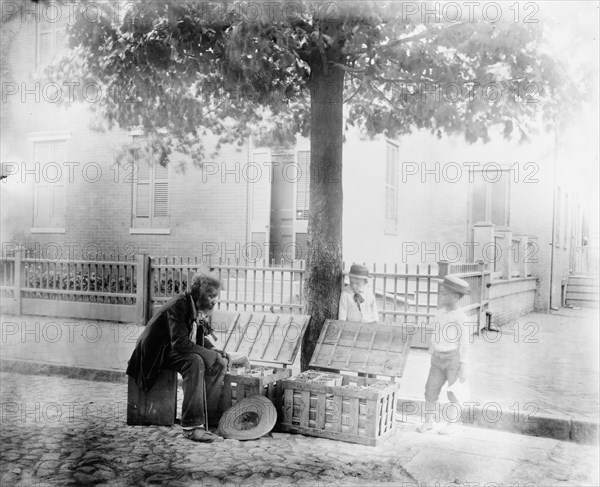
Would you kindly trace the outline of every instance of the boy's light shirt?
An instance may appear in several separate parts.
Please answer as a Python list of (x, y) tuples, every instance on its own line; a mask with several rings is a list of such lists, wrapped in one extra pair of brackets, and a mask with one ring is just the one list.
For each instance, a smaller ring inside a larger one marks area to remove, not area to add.
[(345, 287), (341, 294), (338, 313), (338, 319), (344, 321), (367, 322), (379, 321), (378, 318), (378, 312), (376, 300), (368, 284), (360, 293), (364, 299), (360, 311), (354, 299), (354, 291), (348, 286)]
[(428, 334), (431, 338), (430, 353), (436, 352), (446, 352), (458, 349), (460, 356), (460, 362), (464, 363), (468, 362), (471, 337), (476, 323), (473, 318), (469, 318), (463, 311), (459, 309), (450, 311), (445, 309), (440, 309), (431, 319), (430, 326), (433, 326), (433, 330), (428, 330)]

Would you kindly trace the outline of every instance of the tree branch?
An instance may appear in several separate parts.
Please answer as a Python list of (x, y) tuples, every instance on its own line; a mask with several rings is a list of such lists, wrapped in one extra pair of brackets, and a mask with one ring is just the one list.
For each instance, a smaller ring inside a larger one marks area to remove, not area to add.
[[(395, 47), (398, 45), (422, 39), (427, 37), (435, 30), (429, 27), (426, 31), (411, 36), (398, 39), (385, 45), (380, 46), (379, 48), (381, 51), (385, 51), (390, 48)], [(456, 23), (442, 29), (435, 31), (435, 34), (439, 35), (440, 33), (444, 33), (452, 29), (454, 29), (460, 26), (467, 25), (463, 22), (461, 23)], [(349, 56), (356, 55), (361, 55), (373, 50), (368, 48), (359, 50), (345, 52), (344, 54)]]

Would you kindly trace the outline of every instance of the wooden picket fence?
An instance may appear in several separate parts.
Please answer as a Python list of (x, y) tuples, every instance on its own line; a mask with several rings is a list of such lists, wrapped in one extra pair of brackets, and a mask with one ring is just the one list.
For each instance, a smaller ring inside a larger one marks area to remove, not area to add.
[[(0, 289), (3, 311), (12, 314), (27, 314), (144, 323), (150, 318), (154, 310), (175, 295), (186, 291), (194, 274), (199, 271), (212, 271), (220, 278), (224, 285), (217, 308), (227, 310), (306, 314), (306, 306), (303, 290), (306, 270), (304, 260), (285, 265), (266, 262), (243, 263), (221, 260), (214, 262), (198, 257), (151, 257), (143, 254), (127, 259), (120, 256), (106, 256), (92, 261), (83, 259), (51, 260), (16, 252), (12, 255), (2, 255), (0, 262)], [(471, 315), (476, 316), (481, 328), (486, 325), (484, 313), (487, 306), (487, 286), (492, 275), (481, 263), (459, 264), (440, 262), (436, 265), (371, 265), (371, 285), (378, 303), (380, 321), (388, 323), (411, 323), (426, 327), (437, 308), (437, 279), (452, 273), (468, 281), (472, 293), (463, 298), (460, 305)], [(347, 275), (345, 264), (343, 278)]]

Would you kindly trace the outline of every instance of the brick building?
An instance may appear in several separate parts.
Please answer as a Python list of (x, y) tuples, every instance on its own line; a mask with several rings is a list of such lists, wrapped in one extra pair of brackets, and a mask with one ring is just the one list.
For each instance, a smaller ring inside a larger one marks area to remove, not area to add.
[[(106, 95), (90, 93), (85, 103), (65, 108), (57, 103), (76, 79), (57, 87), (38, 81), (43, 68), (64, 48), (64, 23), (17, 15), (4, 29), (3, 36), (10, 40), (7, 59), (11, 77), (3, 82), (2, 171), (9, 176), (1, 184), (3, 247), (19, 245), (42, 250), (46, 257), (92, 257), (97, 254), (222, 257), (227, 258), (269, 258), (278, 262), (305, 258), (311, 178), (309, 141), (299, 138), (293, 148), (256, 147), (251, 139), (240, 146), (222, 146), (215, 157), (202, 161), (181, 161), (163, 168), (141, 150), (133, 151), (132, 158), (116, 163), (124, 145), (142, 142), (144, 133), (118, 130), (95, 131), (90, 128), (95, 97)], [(441, 260), (469, 262), (479, 256), (474, 228), (480, 223), (493, 224), (492, 234), (509, 230), (512, 236), (527, 236), (527, 247), (512, 245), (515, 263), (528, 258), (530, 273), (540, 279), (535, 308), (548, 310), (551, 286), (553, 307), (561, 303), (561, 289), (569, 272), (574, 248), (595, 234), (586, 222), (591, 187), (581, 193), (581, 174), (572, 176), (568, 153), (557, 151), (554, 137), (542, 136), (533, 143), (522, 145), (496, 141), (486, 144), (466, 145), (461, 138), (438, 139), (422, 132), (394, 141), (381, 137), (368, 141), (349, 131), (343, 153), (344, 216), (343, 255), (347, 262), (402, 264), (435, 263)], [(207, 154), (211, 154), (216, 138), (206, 135)], [(488, 253), (484, 258), (493, 266), (498, 255)], [(316, 177), (339, 177), (334, 169), (331, 174)]]

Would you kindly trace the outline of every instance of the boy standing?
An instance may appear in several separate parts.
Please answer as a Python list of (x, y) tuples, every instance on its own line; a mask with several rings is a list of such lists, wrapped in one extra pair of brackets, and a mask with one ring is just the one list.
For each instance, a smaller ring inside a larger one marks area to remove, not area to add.
[(378, 322), (378, 311), (375, 297), (368, 285), (369, 277), (369, 273), (367, 267), (362, 265), (354, 264), (350, 267), (349, 278), (350, 284), (342, 291), (339, 303), (338, 319), (344, 321), (369, 322)]
[[(469, 326), (472, 320), (468, 318), (464, 312), (458, 308), (458, 302), (464, 295), (470, 294), (468, 282), (453, 276), (447, 276), (442, 280), (440, 280), (438, 298), (438, 311), (432, 319), (435, 332), (432, 338), (429, 350), (431, 354), (431, 365), (428, 378), (425, 387), (425, 422), (416, 429), (420, 432), (433, 429), (437, 401), (441, 390), (446, 381), (452, 386), (458, 379), (463, 384), (467, 378), (467, 369), (471, 331)], [(440, 432), (442, 434), (449, 434), (453, 431), (454, 422), (448, 422)], [(456, 408), (457, 404), (454, 395), (449, 393), (449, 398)]]

